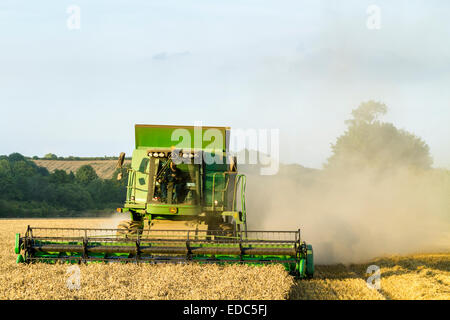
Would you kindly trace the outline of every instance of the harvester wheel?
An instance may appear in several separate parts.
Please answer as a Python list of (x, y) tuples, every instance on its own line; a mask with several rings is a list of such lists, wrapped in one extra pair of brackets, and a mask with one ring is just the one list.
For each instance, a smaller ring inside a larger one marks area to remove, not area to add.
[(313, 250), (312, 245), (307, 245), (307, 249), (306, 264), (306, 274), (308, 278), (312, 278), (314, 273), (314, 267)]
[(119, 236), (127, 235), (129, 231), (129, 222), (131, 221), (125, 220), (124, 220), (120, 222), (117, 227), (118, 230), (117, 230), (116, 234)]
[(134, 221), (124, 220), (119, 223), (118, 228), (117, 235), (121, 236), (126, 235), (124, 236), (131, 235), (135, 235), (141, 233), (143, 228), (142, 223), (141, 221)]
[(227, 223), (223, 223), (219, 225), (219, 230), (223, 231), (224, 235), (225, 236), (230, 237), (234, 236), (235, 230), (235, 228), (233, 224)]
[(138, 221), (132, 221), (130, 224), (129, 229), (129, 233), (132, 234), (139, 234), (141, 233), (143, 229), (142, 222)]

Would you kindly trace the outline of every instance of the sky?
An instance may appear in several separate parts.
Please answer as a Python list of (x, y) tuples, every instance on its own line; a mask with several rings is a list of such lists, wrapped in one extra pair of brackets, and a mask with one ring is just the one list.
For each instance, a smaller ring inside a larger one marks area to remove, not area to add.
[[(429, 144), (435, 167), (450, 167), (450, 1), (377, 1), (351, 0), (305, 1), (226, 0), (96, 1), (73, 0), (35, 1), (3, 0), (0, 5), (0, 154), (19, 152), (28, 156), (42, 156), (50, 152), (63, 156), (90, 156), (117, 155), (122, 151), (130, 154), (134, 146), (134, 123), (192, 125), (197, 121), (210, 126), (221, 125), (239, 129), (279, 129), (281, 162), (320, 168), (331, 154), (330, 146), (346, 129), (344, 122), (361, 102), (373, 99), (388, 105), (388, 113), (383, 119), (420, 137)], [(67, 24), (72, 15), (67, 9), (74, 5), (80, 8), (80, 29), (70, 29)], [(379, 10), (379, 29), (368, 28), (367, 21), (374, 17), (369, 5), (376, 5)]]

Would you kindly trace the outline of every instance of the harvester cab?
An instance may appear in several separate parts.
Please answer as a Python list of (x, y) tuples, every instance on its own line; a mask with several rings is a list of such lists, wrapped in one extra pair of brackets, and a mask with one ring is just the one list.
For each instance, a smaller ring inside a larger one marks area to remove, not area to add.
[[(170, 262), (181, 263), (195, 262), (202, 263), (242, 263), (256, 265), (271, 263), (283, 264), (288, 271), (301, 278), (312, 277), (314, 270), (312, 246), (301, 240), (300, 231), (263, 231), (247, 230), (247, 221), (245, 201), (246, 176), (238, 172), (236, 160), (228, 151), (230, 132), (229, 127), (208, 127), (135, 125), (135, 145), (129, 169), (125, 204), (116, 211), (129, 214), (129, 219), (123, 221), (114, 229), (28, 227), (24, 236), (16, 234), (15, 251), (18, 255), (17, 262), (43, 262), (54, 263), (58, 261), (74, 263), (85, 262)], [(125, 154), (121, 153), (118, 160), (118, 167), (123, 167)]]
[[(245, 191), (245, 176), (237, 172), (235, 159), (228, 152), (229, 128), (225, 127), (204, 127), (195, 130), (195, 127), (135, 125), (136, 145), (132, 155), (131, 166), (128, 170), (128, 177), (126, 201), (123, 208), (118, 208), (118, 212), (130, 212), (130, 220), (123, 222), (119, 225), (123, 234), (129, 233), (134, 234), (145, 228), (162, 229), (221, 230), (226, 231), (230, 234), (246, 230)], [(209, 130), (215, 133), (215, 146), (203, 144), (195, 145), (195, 141), (186, 137), (195, 137), (196, 130), (201, 130), (202, 138)], [(183, 141), (173, 141), (173, 133), (183, 135)], [(119, 165), (124, 161), (119, 158)], [(185, 138), (190, 141), (184, 142)]]

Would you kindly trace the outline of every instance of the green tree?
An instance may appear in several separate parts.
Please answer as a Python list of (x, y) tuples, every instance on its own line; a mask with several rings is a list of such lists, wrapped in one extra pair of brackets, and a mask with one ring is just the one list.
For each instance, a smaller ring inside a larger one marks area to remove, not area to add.
[(387, 113), (387, 107), (385, 104), (371, 100), (370, 101), (361, 103), (359, 107), (353, 110), (352, 109), (352, 113), (353, 119), (346, 120), (345, 123), (350, 126), (356, 126), (366, 124), (372, 124), (377, 121), (379, 117)]
[(54, 160), (58, 159), (57, 155), (56, 155), (52, 153), (49, 153), (45, 155), (44, 158), (45, 159)]
[(10, 163), (7, 159), (4, 159), (0, 160), (0, 198), (7, 199), (12, 198), (14, 195), (14, 191), (13, 189), (15, 185), (14, 183), (14, 179), (12, 169)]
[(7, 217), (45, 216), (54, 215), (64, 216), (75, 215), (90, 209), (108, 209), (123, 203), (126, 191), (126, 169), (122, 169), (125, 176), (123, 180), (103, 179), (99, 178), (92, 167), (88, 165), (80, 167), (75, 175), (72, 171), (68, 174), (62, 170), (56, 170), (50, 174), (46, 168), (37, 166), (34, 162), (16, 152), (8, 156), (0, 155), (0, 216)]
[(8, 158), (10, 162), (13, 162), (26, 161), (26, 159), (22, 154), (18, 153), (13, 153), (9, 155)]
[(332, 144), (332, 155), (327, 161), (325, 168), (338, 168), (360, 169), (366, 167), (373, 167), (382, 169), (403, 166), (409, 166), (426, 169), (430, 168), (432, 161), (429, 151), (429, 147), (423, 140), (411, 133), (404, 130), (398, 129), (391, 123), (381, 122), (378, 118), (382, 115), (386, 114), (388, 108), (384, 104), (373, 101), (369, 101), (361, 104), (357, 109), (352, 111), (352, 118), (346, 121), (348, 128), (346, 132), (338, 138), (335, 144)]
[(60, 185), (53, 185), (54, 190), (52, 202), (57, 205), (61, 205), (69, 209), (78, 211), (85, 210), (92, 207), (92, 199), (88, 191), (84, 189), (81, 185), (75, 184), (64, 184)]
[(60, 184), (73, 182), (73, 179), (71, 182), (71, 178), (70, 175), (67, 174), (66, 171), (58, 169), (55, 169), (53, 173), (50, 176), (50, 181), (54, 183), (58, 183)]
[(75, 177), (78, 182), (84, 185), (88, 185), (91, 182), (97, 179), (98, 179), (98, 177), (94, 169), (89, 165), (82, 165), (76, 172)]

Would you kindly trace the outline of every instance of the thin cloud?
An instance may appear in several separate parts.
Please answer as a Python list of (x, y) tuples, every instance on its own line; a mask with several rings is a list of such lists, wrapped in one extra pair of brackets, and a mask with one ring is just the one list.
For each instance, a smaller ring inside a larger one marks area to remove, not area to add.
[(182, 52), (175, 52), (173, 53), (161, 52), (154, 55), (152, 57), (153, 60), (166, 60), (190, 55), (191, 53), (188, 51), (184, 51)]

